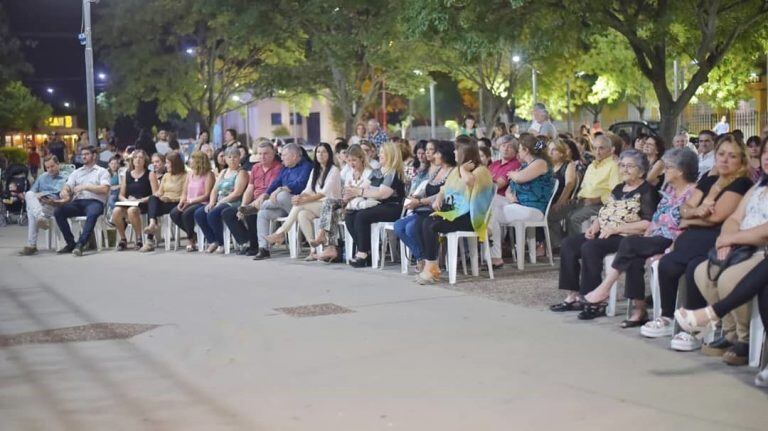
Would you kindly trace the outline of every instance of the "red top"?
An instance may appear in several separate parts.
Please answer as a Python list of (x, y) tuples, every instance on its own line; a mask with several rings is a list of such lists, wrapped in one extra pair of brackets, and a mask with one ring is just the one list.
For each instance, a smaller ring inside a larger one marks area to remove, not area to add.
[[(517, 158), (514, 158), (505, 162), (503, 159), (492, 162), (489, 166), (489, 170), (491, 171), (494, 182), (495, 182), (500, 178), (504, 178), (508, 184), (507, 174), (512, 171), (515, 171), (519, 169), (521, 165)], [(504, 187), (499, 187), (497, 191), (498, 195), (504, 196), (507, 188), (506, 184)]]
[(253, 196), (255, 200), (260, 196), (265, 193), (270, 184), (277, 178), (283, 166), (281, 163), (275, 160), (269, 169), (265, 171), (261, 163), (257, 163), (252, 167), (250, 175), (250, 182), (253, 186)]
[(40, 157), (39, 153), (35, 152), (30, 152), (28, 155), (28, 163), (30, 167), (39, 167), (40, 165)]

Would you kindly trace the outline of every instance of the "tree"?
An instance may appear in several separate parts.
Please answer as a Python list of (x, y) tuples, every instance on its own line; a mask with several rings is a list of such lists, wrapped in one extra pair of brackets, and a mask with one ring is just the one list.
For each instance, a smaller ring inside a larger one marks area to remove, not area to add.
[[(663, 138), (670, 142), (676, 131), (678, 116), (703, 84), (707, 82), (711, 72), (719, 65), (732, 49), (747, 52), (759, 45), (768, 25), (768, 2), (761, 0), (728, 1), (712, 0), (658, 0), (654, 1), (642, 0), (615, 1), (611, 0), (566, 0), (547, 3), (551, 11), (579, 17), (586, 25), (587, 31), (596, 32), (612, 29), (624, 37), (634, 54), (638, 68), (651, 84), (658, 100), (661, 117), (661, 133)], [(668, 83), (668, 72), (672, 60), (687, 56), (697, 66), (675, 99), (675, 92)]]
[(368, 108), (374, 106), (382, 90), (398, 94), (415, 95), (430, 82), (426, 68), (430, 48), (423, 43), (407, 40), (403, 36), (405, 31), (398, 18), (403, 0), (384, 2), (374, 0), (306, 0), (297, 3), (293, 15), (297, 20), (297, 26), (306, 32), (308, 39), (305, 55), (307, 62), (301, 69), (301, 76), (293, 76), (293, 85), (300, 85), (303, 80), (318, 93), (328, 95), (347, 135), (351, 135), (355, 123), (359, 122)]
[(236, 93), (248, 91), (255, 98), (272, 93), (271, 82), (265, 75), (275, 65), (289, 65), (301, 59), (302, 41), (281, 16), (278, 2), (249, 2), (242, 0), (156, 0), (149, 2), (142, 0), (111, 0), (102, 4), (95, 32), (98, 50), (111, 70), (113, 105), (118, 112), (132, 115), (140, 101), (156, 100), (161, 119), (167, 119), (169, 115), (192, 116), (207, 128), (224, 112), (235, 104), (231, 99)]
[(21, 48), (21, 44), (18, 39), (10, 36), (6, 15), (0, 4), (0, 87), (2, 87), (11, 81), (18, 78), (25, 73), (31, 73), (31, 67), (25, 60)]
[(28, 88), (18, 81), (11, 81), (0, 89), (0, 121), (0, 130), (18, 130), (23, 131), (34, 130), (43, 125), (43, 122), (52, 115), (52, 108), (33, 95)]

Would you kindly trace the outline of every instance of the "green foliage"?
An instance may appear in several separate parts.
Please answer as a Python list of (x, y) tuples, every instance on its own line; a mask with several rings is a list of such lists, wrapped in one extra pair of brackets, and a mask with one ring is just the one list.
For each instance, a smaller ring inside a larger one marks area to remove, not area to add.
[(281, 125), (275, 128), (272, 130), (273, 137), (282, 137), (291, 136), (291, 134), (287, 127), (285, 125)]
[(158, 100), (158, 115), (165, 119), (174, 114), (196, 118), (206, 127), (210, 126), (216, 117), (235, 104), (231, 97), (236, 93), (248, 90), (253, 97), (261, 97), (271, 92), (271, 80), (264, 75), (277, 66), (289, 66), (301, 58), (302, 42), (290, 28), (286, 27), (278, 2), (249, 2), (234, 0), (113, 0), (103, 2), (99, 10), (101, 14), (96, 31), (99, 52), (112, 71), (114, 109), (122, 113), (133, 113), (139, 101)]
[(46, 104), (36, 97), (20, 81), (11, 81), (0, 89), (0, 101), (0, 129), (27, 130), (32, 130), (43, 125), (43, 121), (52, 115), (52, 110), (50, 106)]
[(28, 159), (27, 153), (25, 149), (17, 147), (0, 147), (0, 157), (5, 158), (9, 164), (26, 164)]
[(18, 39), (10, 36), (6, 15), (0, 3), (0, 87), (4, 86), (10, 81), (19, 78), (21, 74), (32, 72), (31, 66), (24, 60), (21, 50), (21, 44)]

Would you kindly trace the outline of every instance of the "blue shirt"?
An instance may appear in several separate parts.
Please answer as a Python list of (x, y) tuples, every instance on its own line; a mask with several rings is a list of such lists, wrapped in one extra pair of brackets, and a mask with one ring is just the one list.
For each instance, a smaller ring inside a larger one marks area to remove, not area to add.
[(53, 177), (46, 172), (39, 176), (32, 186), (30, 190), (35, 193), (52, 194), (56, 194), (60, 193), (66, 179), (60, 174), (54, 177)]
[(290, 193), (294, 195), (300, 194), (305, 188), (312, 170), (313, 166), (312, 162), (304, 159), (299, 163), (291, 168), (284, 166), (281, 170), (278, 176), (270, 185), (265, 192), (268, 194), (272, 194), (278, 187), (286, 187), (290, 189)]

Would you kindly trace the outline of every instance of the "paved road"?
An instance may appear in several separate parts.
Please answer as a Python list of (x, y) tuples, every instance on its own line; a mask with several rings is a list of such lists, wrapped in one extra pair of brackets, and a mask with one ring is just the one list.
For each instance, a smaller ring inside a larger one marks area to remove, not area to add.
[[(765, 430), (768, 423), (768, 394), (751, 386), (754, 370), (729, 368), (713, 359), (670, 351), (662, 344), (616, 328), (616, 319), (591, 323), (474, 294), (469, 282), (454, 289), (418, 286), (394, 270), (355, 270), (338, 265), (309, 264), (279, 257), (262, 263), (231, 256), (160, 252), (151, 254), (104, 252), (81, 258), (44, 253), (27, 259), (13, 255), (23, 241), (22, 229), (0, 228), (0, 335), (0, 426), (0, 430), (393, 430), (599, 430), (614, 427), (624, 430)], [(290, 317), (276, 308), (328, 303), (347, 308), (352, 312), (314, 317)], [(113, 337), (137, 333), (130, 339), (37, 344), (32, 341)], [(109, 325), (54, 332), (33, 332), (96, 323), (159, 325), (146, 327)]]

